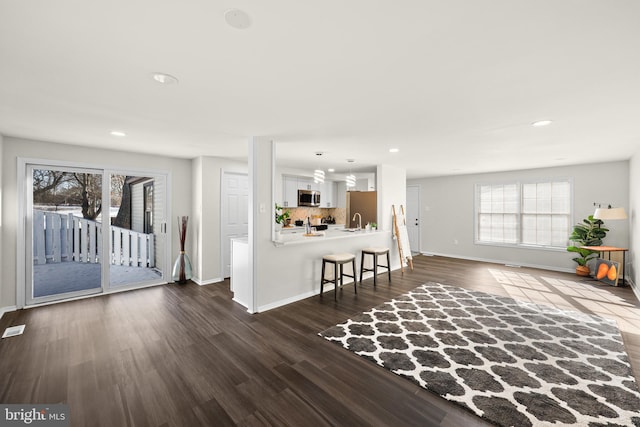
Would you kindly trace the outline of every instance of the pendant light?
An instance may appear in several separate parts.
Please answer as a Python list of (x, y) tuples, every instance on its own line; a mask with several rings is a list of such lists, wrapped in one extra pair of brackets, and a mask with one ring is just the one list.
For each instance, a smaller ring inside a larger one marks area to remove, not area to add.
[[(346, 177), (345, 179), (346, 181), (346, 185), (347, 189), (356, 187), (356, 179), (355, 175), (353, 175), (350, 167), (349, 173)], [(353, 163), (356, 161), (353, 159), (347, 159), (348, 164), (349, 163)]]
[(347, 188), (352, 188), (356, 186), (356, 179), (355, 175), (351, 174), (350, 174), (346, 176), (346, 184)]
[[(324, 184), (325, 180), (325, 173), (323, 169), (317, 168), (319, 169), (315, 169), (313, 175), (314, 183), (319, 184)], [(321, 151), (319, 151), (314, 153), (318, 157), (320, 157), (325, 153)]]
[(323, 184), (325, 181), (325, 172), (321, 169), (318, 169), (314, 170), (313, 179), (314, 177), (314, 183), (319, 184)]

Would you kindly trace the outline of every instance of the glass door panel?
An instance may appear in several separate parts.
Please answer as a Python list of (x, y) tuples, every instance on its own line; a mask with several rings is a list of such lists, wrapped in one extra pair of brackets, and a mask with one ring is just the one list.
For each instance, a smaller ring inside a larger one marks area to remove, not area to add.
[(141, 284), (158, 282), (163, 279), (164, 263), (164, 235), (160, 230), (164, 216), (164, 201), (161, 196), (164, 192), (166, 178), (159, 176), (137, 176), (111, 173), (110, 177), (111, 187), (110, 199), (111, 203), (111, 216), (109, 236), (110, 242), (110, 287), (120, 287)]
[(102, 292), (103, 239), (102, 222), (102, 171), (70, 168), (56, 168), (37, 165), (29, 165), (27, 173), (28, 186), (27, 249), (31, 259), (27, 263), (27, 303), (31, 304)]

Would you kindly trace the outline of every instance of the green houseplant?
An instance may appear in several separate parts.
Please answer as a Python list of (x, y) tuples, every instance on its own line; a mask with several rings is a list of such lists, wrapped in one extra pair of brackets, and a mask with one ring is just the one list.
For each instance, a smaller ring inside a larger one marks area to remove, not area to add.
[(591, 215), (580, 223), (575, 225), (572, 233), (568, 239), (575, 244), (567, 247), (567, 251), (577, 254), (573, 259), (578, 265), (576, 268), (576, 274), (587, 277), (590, 273), (590, 269), (588, 265), (589, 260), (596, 257), (599, 252), (581, 248), (584, 246), (600, 246), (609, 229), (602, 227), (604, 223), (601, 219), (596, 219)]
[(286, 222), (289, 217), (290, 219), (290, 211), (286, 210), (281, 206), (279, 206), (276, 202), (275, 207), (275, 221), (277, 224), (281, 224), (282, 226), (286, 225)]

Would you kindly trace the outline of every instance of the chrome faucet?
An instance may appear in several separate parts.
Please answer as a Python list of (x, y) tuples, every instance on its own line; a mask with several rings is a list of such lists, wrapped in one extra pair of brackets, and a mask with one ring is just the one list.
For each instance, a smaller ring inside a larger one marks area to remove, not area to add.
[(358, 229), (362, 229), (361, 218), (361, 214), (357, 212), (353, 215), (352, 221), (355, 221), (356, 217), (357, 215), (358, 217)]

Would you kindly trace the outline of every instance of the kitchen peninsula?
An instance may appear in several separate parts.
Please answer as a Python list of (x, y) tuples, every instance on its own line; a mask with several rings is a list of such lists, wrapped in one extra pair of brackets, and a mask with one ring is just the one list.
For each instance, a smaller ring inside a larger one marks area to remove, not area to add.
[[(281, 172), (276, 171), (277, 154), (274, 141), (266, 137), (253, 137), (249, 144), (249, 181), (250, 185), (249, 212), (249, 231), (247, 247), (247, 263), (248, 279), (244, 286), (248, 291), (246, 306), (250, 313), (262, 312), (310, 297), (320, 304), (328, 303), (326, 298), (317, 297), (320, 289), (322, 257), (328, 254), (348, 252), (360, 257), (361, 249), (369, 247), (389, 247), (392, 271), (400, 268), (400, 259), (396, 242), (392, 238), (393, 207), (406, 204), (406, 173), (404, 169), (391, 165), (380, 164), (375, 166), (374, 178), (377, 195), (376, 220), (358, 219), (358, 223), (377, 222), (379, 231), (374, 233), (359, 233), (341, 232), (352, 236), (331, 238), (309, 237), (315, 240), (302, 243), (274, 244), (275, 225), (273, 207), (277, 203), (285, 200), (281, 195), (283, 190)], [(342, 186), (347, 184), (337, 176), (334, 187), (342, 194)], [(337, 296), (339, 305), (341, 298), (355, 298), (352, 292), (343, 292)], [(238, 283), (232, 283), (234, 293)], [(363, 286), (373, 286), (370, 281)], [(264, 162), (271, 157), (272, 162)], [(322, 213), (323, 218), (329, 213)]]
[[(273, 304), (259, 307), (259, 311), (263, 311), (319, 294), (322, 262), (322, 257), (327, 254), (338, 253), (351, 253), (355, 255), (357, 260), (356, 265), (358, 276), (360, 271), (360, 256), (362, 248), (373, 247), (390, 247), (395, 244), (390, 231), (377, 230), (373, 231), (349, 229), (343, 227), (335, 226), (311, 236), (305, 234), (304, 226), (290, 232), (284, 232), (279, 240), (271, 240), (278, 259), (289, 260), (288, 267), (279, 271), (279, 289), (271, 288), (271, 292), (281, 292), (282, 297), (278, 299)], [(251, 293), (248, 288), (250, 284), (244, 270), (246, 266), (243, 260), (247, 259), (248, 245), (245, 240), (233, 240), (231, 283), (231, 289), (234, 293), (234, 300), (249, 309), (250, 304), (246, 299)], [(325, 287), (325, 292), (334, 289), (331, 285)], [(365, 280), (373, 274), (368, 272), (364, 276)], [(350, 271), (350, 266), (346, 266), (346, 272)], [(327, 278), (332, 273), (327, 271)], [(395, 263), (392, 259), (392, 270)], [(345, 283), (353, 281), (349, 278)]]

